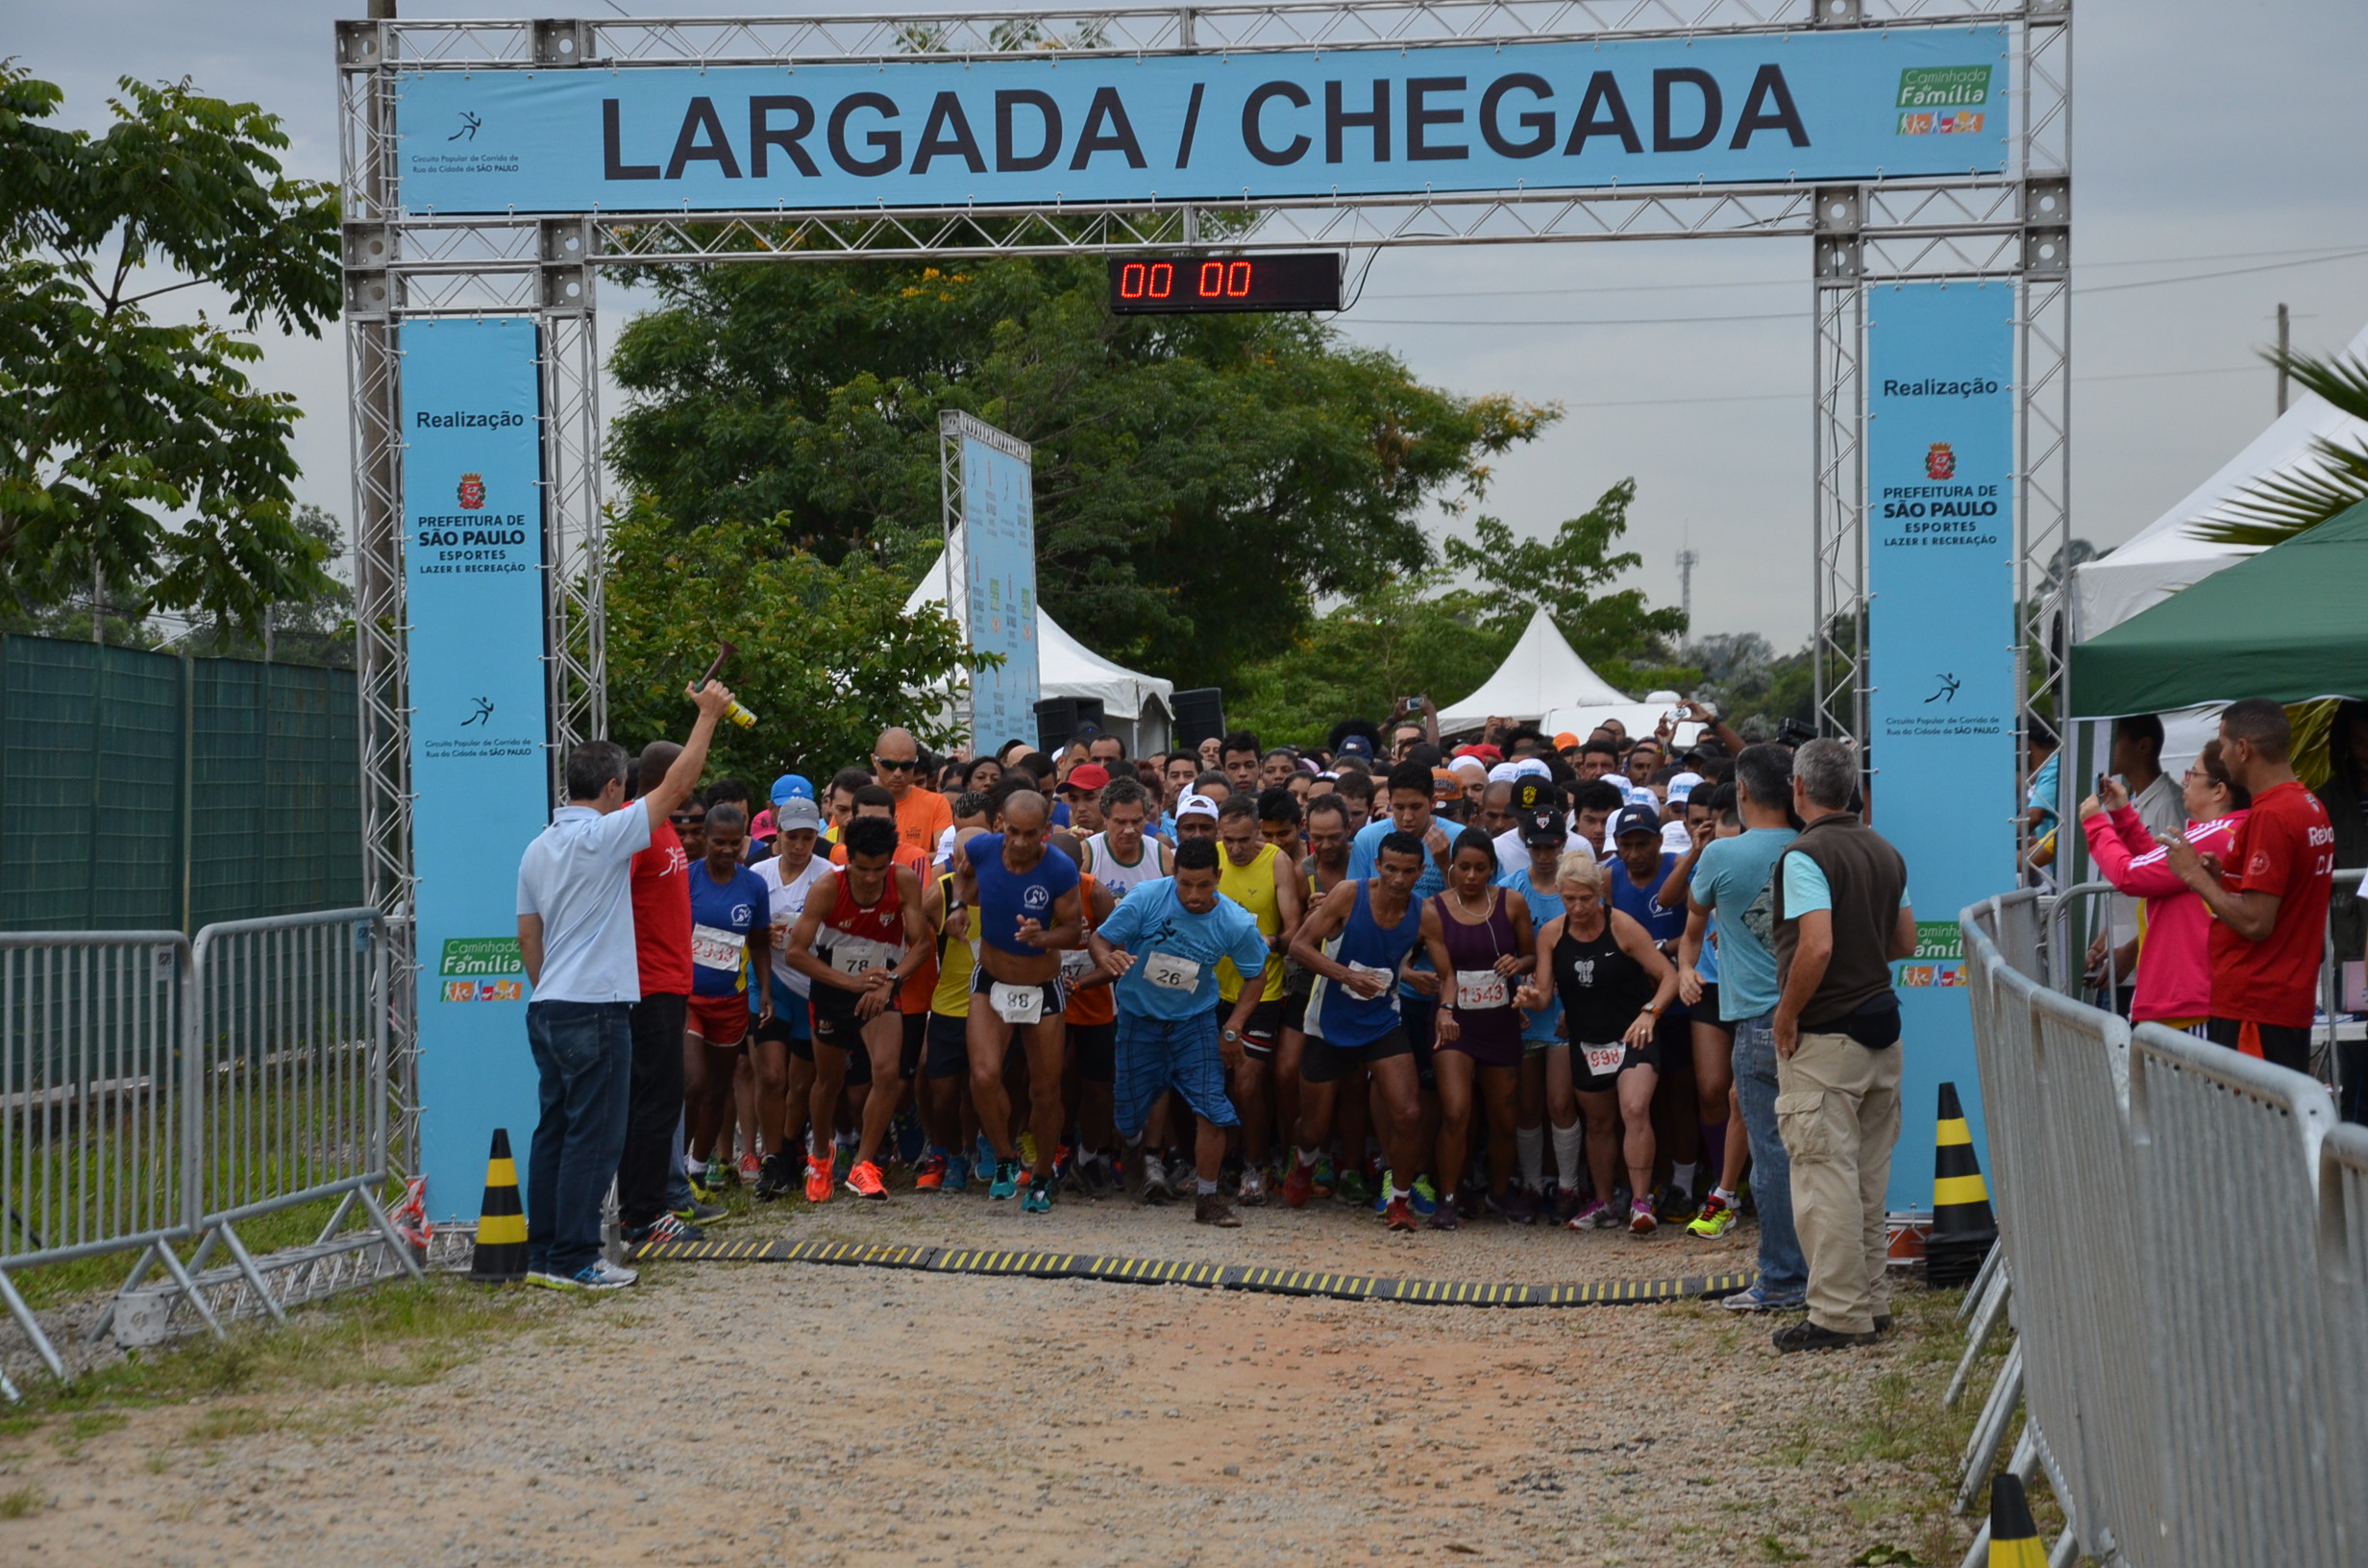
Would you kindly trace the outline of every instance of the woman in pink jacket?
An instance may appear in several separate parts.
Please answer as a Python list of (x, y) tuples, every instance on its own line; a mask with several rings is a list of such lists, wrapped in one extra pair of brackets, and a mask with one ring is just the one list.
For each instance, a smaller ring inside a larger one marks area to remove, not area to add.
[[(2208, 913), (2202, 900), (2168, 869), (2164, 852), (2145, 828), (2118, 780), (2104, 778), (2101, 795), (2091, 795), (2079, 806), (2081, 821), (2095, 865), (2118, 892), (2144, 900), (2132, 1018), (2183, 1028), (2201, 1023), (2209, 1014), (2210, 977), (2208, 954)], [(2183, 836), (2200, 851), (2227, 860), (2251, 802), (2248, 793), (2229, 776), (2216, 739), (2208, 743), (2183, 778), (2184, 803), (2189, 819)]]

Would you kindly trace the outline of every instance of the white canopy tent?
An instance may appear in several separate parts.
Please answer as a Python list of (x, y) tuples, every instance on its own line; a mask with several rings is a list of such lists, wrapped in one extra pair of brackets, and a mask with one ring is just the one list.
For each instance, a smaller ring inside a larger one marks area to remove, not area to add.
[[(1126, 739), (1130, 758), (1166, 748), (1172, 725), (1172, 681), (1128, 670), (1087, 648), (1061, 627), (1040, 604), (1037, 612), (1040, 693), (1042, 697), (1093, 698), (1102, 702), (1107, 730)], [(910, 614), (928, 604), (947, 605), (948, 559), (943, 552), (908, 597), (904, 610)], [(957, 623), (966, 625), (967, 596), (955, 596), (951, 612)], [(958, 537), (951, 553), (953, 573), (958, 576), (963, 567)]]
[[(2194, 537), (2191, 528), (2213, 518), (2241, 491), (2261, 478), (2309, 470), (2313, 441), (2321, 437), (2355, 443), (2368, 437), (2368, 427), (2306, 393), (2270, 426), (2182, 501), (2108, 555), (2074, 569), (2069, 642), (2082, 642), (2099, 635), (2185, 587), (2257, 551), (2254, 547), (2215, 544)], [(2356, 357), (2368, 353), (2368, 329), (2363, 329), (2345, 351)]]
[(1494, 673), (1474, 693), (1442, 709), (1437, 720), (1443, 737), (1479, 729), (1490, 717), (1503, 717), (1518, 722), (1540, 722), (1560, 708), (1629, 704), (1627, 698), (1609, 685), (1572, 650), (1543, 608), (1536, 610), (1520, 637)]

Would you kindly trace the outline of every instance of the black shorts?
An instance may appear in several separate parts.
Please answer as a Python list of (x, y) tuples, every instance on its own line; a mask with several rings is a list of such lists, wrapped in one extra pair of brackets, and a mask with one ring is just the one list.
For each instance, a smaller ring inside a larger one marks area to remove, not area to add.
[(2243, 1052), (2246, 1035), (2250, 1032), (2263, 1061), (2306, 1074), (2310, 1070), (2311, 1032), (2307, 1027), (2256, 1023), (2214, 1016), (2207, 1019), (2206, 1037), (2210, 1042)]
[(902, 1014), (902, 1034), (900, 1058), (900, 1076), (906, 1083), (916, 1078), (923, 1059), (929, 1015), (925, 1012)]
[(926, 1016), (926, 1043), (925, 1071), (929, 1080), (938, 1081), (966, 1077), (969, 1071), (966, 1017), (950, 1017), (932, 1013)]
[(1708, 1024), (1731, 1036), (1734, 1032), (1733, 1025), (1723, 1020), (1720, 1011), (1718, 986), (1716, 982), (1708, 982), (1703, 985), (1701, 1000), (1690, 1008), (1692, 1020)]
[(1414, 1054), (1414, 1046), (1406, 1030), (1400, 1025), (1360, 1047), (1339, 1047), (1318, 1036), (1309, 1036), (1305, 1042), (1300, 1068), (1302, 1080), (1312, 1084), (1335, 1083), (1377, 1062)]
[[(858, 1035), (851, 1029), (851, 1019), (848, 1037), (852, 1041), (854, 1048), (845, 1049), (846, 1070), (843, 1082), (848, 1087), (867, 1086), (873, 1081), (869, 1049), (863, 1047)], [(789, 1044), (791, 1056), (809, 1064), (814, 1063), (814, 1038), (791, 1038)], [(816, 1035), (827, 1045), (835, 1045), (839, 1042), (823, 1025), (823, 1015), (816, 1014)]]
[[(1066, 983), (1057, 977), (1037, 987), (1043, 994), (1040, 1020), (1048, 1021), (1056, 1018), (1065, 1011), (1067, 996)], [(984, 1006), (988, 1008), (990, 1016), (994, 1016), (991, 1001), (984, 1000), (990, 996), (992, 985), (998, 984), (982, 965), (974, 970), (973, 982), (974, 1008)]]
[(1115, 1054), (1117, 1025), (1115, 1021), (1098, 1024), (1069, 1024), (1066, 1036), (1078, 1066), (1080, 1076), (1084, 1081), (1106, 1085), (1115, 1083)]
[(1435, 997), (1407, 994), (1401, 992), (1398, 999), (1400, 1016), (1415, 1057), (1418, 1083), (1423, 1089), (1433, 1089), (1437, 1086), (1434, 1060), (1435, 1029), (1438, 1001)]
[[(1621, 1074), (1640, 1066), (1650, 1066), (1658, 1071), (1663, 1064), (1663, 1049), (1657, 1035), (1655, 1040), (1643, 1046), (1626, 1045), (1618, 1066), (1611, 1071), (1598, 1073), (1591, 1068), (1587, 1053), (1588, 1047), (1577, 1041), (1570, 1041), (1573, 1090), (1581, 1092), (1609, 1092), (1614, 1090)], [(1608, 1044), (1595, 1049), (1609, 1049)]]
[[(1270, 1061), (1273, 1058), (1285, 1017), (1286, 998), (1278, 997), (1271, 1000), (1261, 1000), (1252, 1010), (1242, 1031), (1242, 1043), (1247, 1056), (1253, 1060)], [(1231, 1004), (1221, 1004), (1220, 1013), (1221, 1030), (1223, 1017), (1230, 1016)]]
[(1304, 1033), (1307, 1012), (1313, 997), (1312, 984), (1306, 989), (1286, 992), (1281, 999), (1283, 1030)]

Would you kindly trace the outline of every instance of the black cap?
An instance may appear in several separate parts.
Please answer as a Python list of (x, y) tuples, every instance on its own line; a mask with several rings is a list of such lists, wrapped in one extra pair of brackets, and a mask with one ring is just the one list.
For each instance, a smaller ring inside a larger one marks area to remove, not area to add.
[(1518, 826), (1522, 842), (1528, 845), (1558, 845), (1566, 842), (1568, 834), (1560, 809), (1550, 809), (1523, 816)]
[(1633, 804), (1624, 808), (1615, 821), (1611, 837), (1615, 844), (1620, 838), (1632, 833), (1649, 833), (1659, 837), (1661, 830), (1660, 817), (1652, 806), (1640, 804)]

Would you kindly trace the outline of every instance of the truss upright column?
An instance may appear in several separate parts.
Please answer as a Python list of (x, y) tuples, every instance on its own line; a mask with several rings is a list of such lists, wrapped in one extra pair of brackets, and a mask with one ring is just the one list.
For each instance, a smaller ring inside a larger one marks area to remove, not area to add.
[(1865, 579), (1862, 380), (1864, 309), (1863, 192), (1855, 187), (1826, 187), (1817, 191), (1813, 251), (1813, 724), (1820, 735), (1865, 741)]

